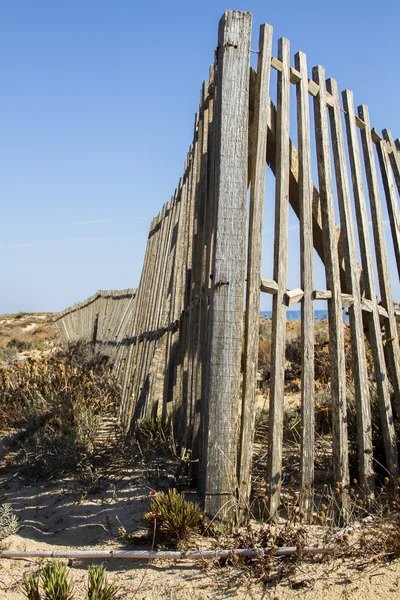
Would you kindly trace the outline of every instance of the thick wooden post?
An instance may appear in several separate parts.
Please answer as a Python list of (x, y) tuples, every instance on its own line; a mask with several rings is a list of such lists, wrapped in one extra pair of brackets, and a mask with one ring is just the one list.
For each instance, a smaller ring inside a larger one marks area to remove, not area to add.
[(240, 359), (243, 329), (243, 318), (246, 240), (246, 216), (248, 165), (249, 64), (252, 14), (236, 11), (227, 11), (220, 20), (217, 56), (217, 72), (215, 176), (215, 229), (211, 295), (209, 349), (207, 369), (207, 412), (204, 502), (206, 515), (224, 521), (230, 518), (235, 505), (238, 438), (238, 422), (240, 383)]

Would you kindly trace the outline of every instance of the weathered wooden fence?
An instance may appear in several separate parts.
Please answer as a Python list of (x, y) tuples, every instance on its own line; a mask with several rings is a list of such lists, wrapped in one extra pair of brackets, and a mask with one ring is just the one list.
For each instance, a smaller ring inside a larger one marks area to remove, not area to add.
[[(257, 73), (250, 66), (251, 14), (228, 10), (220, 21), (215, 63), (201, 89), (200, 106), (194, 122), (194, 135), (177, 190), (151, 224), (142, 274), (134, 302), (119, 310), (123, 327), (113, 321), (112, 342), (124, 343), (123, 395), (120, 421), (127, 432), (143, 417), (157, 417), (172, 427), (177, 445), (190, 456), (207, 514), (222, 518), (249, 501), (258, 347), (260, 292), (273, 294), (272, 342), (267, 481), (269, 485), (268, 508), (272, 517), (279, 508), (282, 475), (283, 419), (286, 307), (301, 301), (301, 486), (311, 497), (314, 480), (314, 308), (319, 299), (328, 300), (333, 436), (333, 481), (343, 483), (345, 505), (349, 479), (343, 307), (349, 310), (358, 435), (359, 471), (366, 501), (374, 494), (374, 472), (366, 342), (371, 347), (388, 470), (393, 477), (399, 473), (393, 409), (400, 415), (400, 373), (399, 346), (390, 275), (381, 201), (381, 188), (387, 203), (397, 267), (400, 273), (400, 223), (397, 193), (400, 189), (400, 143), (385, 129), (381, 136), (371, 127), (367, 106), (355, 108), (352, 92), (345, 90), (340, 96), (335, 79), (326, 79), (323, 67), (313, 67), (310, 79), (305, 54), (297, 52), (292, 67), (289, 40), (279, 39), (277, 57), (273, 56), (272, 27), (264, 24), (260, 30)], [(266, 162), (275, 177), (274, 267), (271, 279), (261, 278), (261, 266)], [(287, 290), (289, 204), (300, 220), (300, 288)], [(73, 324), (80, 310), (69, 309), (57, 321), (68, 331), (91, 338), (96, 307), (92, 306), (85, 325)], [(325, 266), (326, 290), (317, 290), (314, 285), (314, 248)], [(271, 70), (277, 71), (277, 90), (272, 90)], [(312, 182), (312, 161), (317, 165), (318, 182)], [(250, 184), (249, 230), (246, 237), (248, 193)], [(297, 102), (291, 107), (291, 85), (295, 86)], [(291, 134), (291, 110), (297, 123)], [(244, 338), (243, 373), (241, 377), (241, 355)], [(378, 286), (374, 280), (374, 262), (378, 273)], [(335, 207), (340, 215), (340, 223), (335, 223)], [(373, 229), (373, 244), (370, 238), (369, 219)], [(313, 106), (313, 119), (310, 114), (310, 98)]]
[(74, 305), (58, 314), (54, 321), (57, 327), (60, 340), (65, 343), (83, 340), (93, 344), (93, 349), (109, 356), (115, 373), (120, 377), (124, 371), (126, 358), (131, 340), (135, 303), (136, 290), (132, 289), (124, 290), (100, 290), (85, 301)]

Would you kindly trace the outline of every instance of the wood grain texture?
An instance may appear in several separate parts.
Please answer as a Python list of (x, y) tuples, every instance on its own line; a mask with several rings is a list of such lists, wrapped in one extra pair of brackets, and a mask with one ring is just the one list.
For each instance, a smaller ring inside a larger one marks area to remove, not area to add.
[(372, 501), (374, 493), (374, 477), (371, 412), (365, 344), (364, 337), (361, 298), (357, 260), (356, 242), (353, 224), (350, 190), (341, 117), (341, 109), (337, 82), (333, 79), (328, 79), (327, 88), (334, 100), (334, 106), (329, 108), (332, 144), (340, 218), (341, 233), (345, 250), (345, 269), (347, 280), (347, 288), (353, 299), (349, 311), (354, 385), (356, 405), (359, 477), (363, 491), (364, 499), (368, 505)]
[(310, 128), (307, 61), (304, 53), (298, 52), (295, 56), (295, 66), (301, 75), (301, 79), (296, 86), (297, 109), (298, 148), (299, 172), (300, 242), (300, 255), (301, 285), (303, 292), (303, 296), (301, 308), (301, 455), (300, 459), (301, 479), (301, 488), (304, 494), (303, 503), (304, 509), (308, 512), (312, 507), (312, 497), (314, 482), (314, 430), (315, 424), (314, 389), (314, 282), (312, 192), (313, 187), (311, 169)]
[(400, 159), (399, 152), (390, 130), (384, 129), (382, 132), (383, 137), (386, 141), (390, 150), (390, 160), (392, 167), (395, 180), (398, 192), (400, 195)]
[[(397, 197), (395, 189), (391, 166), (388, 154), (386, 142), (380, 141), (376, 146), (385, 196), (389, 218), (395, 257), (396, 258), (397, 270), (400, 278), (400, 214)], [(397, 166), (396, 162), (394, 159), (395, 169)], [(394, 156), (393, 151), (391, 156)]]
[(273, 294), (276, 294), (278, 291), (278, 284), (274, 280), (263, 278), (261, 278), (260, 288), (261, 292)]
[(369, 228), (369, 222), (363, 180), (360, 151), (355, 119), (354, 99), (351, 91), (345, 90), (342, 94), (344, 108), (346, 112), (345, 117), (349, 158), (351, 172), (360, 250), (365, 298), (363, 304), (367, 301), (370, 303), (371, 313), (367, 318), (368, 330), (368, 336), (372, 352), (377, 393), (380, 411), (382, 431), (386, 456), (388, 464), (397, 464), (397, 452), (388, 378), (384, 354), (379, 316), (377, 304), (377, 296), (374, 277), (372, 250)]
[[(202, 88), (201, 96), (202, 114), (201, 151), (200, 156), (197, 213), (197, 238), (194, 245), (193, 262), (196, 267), (193, 274), (194, 282), (193, 296), (191, 301), (194, 306), (193, 324), (191, 325), (192, 333), (192, 368), (193, 372), (192, 389), (192, 436), (191, 445), (193, 461), (198, 460), (200, 449), (200, 442), (199, 438), (201, 411), (204, 352), (203, 347), (206, 340), (203, 322), (207, 315), (204, 311), (204, 304), (207, 300), (204, 296), (204, 280), (208, 277), (205, 273), (206, 251), (206, 236), (208, 212), (207, 182), (208, 172), (208, 146), (209, 138), (208, 134), (209, 124), (209, 81), (204, 81)], [(198, 477), (198, 462), (192, 462), (192, 476)]]
[(366, 176), (370, 202), (376, 261), (382, 304), (390, 317), (385, 324), (386, 354), (388, 361), (388, 370), (390, 379), (394, 389), (394, 398), (398, 414), (400, 414), (400, 367), (399, 344), (396, 324), (394, 313), (393, 299), (389, 268), (379, 187), (372, 141), (368, 108), (364, 105), (358, 107), (358, 114), (366, 124), (366, 128), (361, 131), (361, 135)]
[(255, 414), (255, 401), (257, 378), (259, 331), (260, 287), (264, 201), (265, 173), (266, 169), (265, 158), (266, 153), (269, 100), (270, 65), (272, 49), (272, 39), (273, 31), (270, 25), (265, 24), (260, 27), (259, 48), (255, 98), (255, 106), (253, 143), (255, 147), (251, 164), (251, 176), (250, 207), (247, 264), (245, 330), (243, 388), (239, 467), (238, 474), (240, 497), (240, 501), (245, 507), (249, 502), (251, 486), (251, 468), (253, 449)]
[[(324, 242), (324, 259), (327, 288), (332, 292), (332, 297), (328, 301), (329, 337), (329, 350), (331, 369), (332, 416), (333, 440), (333, 468), (335, 481), (343, 484), (346, 490), (349, 481), (347, 422), (346, 387), (346, 377), (344, 347), (344, 337), (342, 313), (342, 304), (335, 220), (334, 215), (334, 202), (331, 166), (328, 122), (327, 115), (325, 89), (325, 73), (323, 67), (317, 66), (312, 69), (313, 80), (319, 85), (319, 94), (313, 99), (314, 105), (315, 133), (317, 154), (319, 187), (323, 220)], [(346, 502), (346, 495), (341, 496)]]
[(231, 516), (236, 502), (236, 472), (238, 441), (238, 423), (240, 384), (240, 359), (243, 329), (243, 311), (244, 299), (246, 219), (248, 164), (249, 58), (250, 54), (251, 14), (228, 10), (221, 19), (218, 37), (215, 116), (216, 120), (214, 248), (210, 305), (209, 351), (207, 369), (207, 414), (204, 501), (206, 515), (224, 521), (226, 517)]
[(209, 116), (208, 133), (207, 180), (207, 213), (205, 221), (205, 257), (203, 290), (204, 300), (202, 304), (202, 334), (203, 338), (202, 359), (203, 366), (201, 376), (201, 387), (202, 391), (200, 409), (199, 446), (199, 459), (198, 492), (199, 497), (204, 497), (204, 488), (205, 480), (201, 475), (206, 470), (208, 411), (207, 378), (208, 346), (208, 340), (210, 327), (209, 318), (209, 309), (212, 281), (212, 266), (214, 245), (215, 187), (215, 138), (216, 134), (215, 121), (215, 65), (211, 65), (209, 75), (209, 97), (208, 112)]
[(274, 253), (274, 268), (273, 277), (278, 285), (278, 291), (273, 297), (272, 322), (271, 374), (269, 424), (268, 457), (266, 478), (269, 488), (267, 503), (269, 518), (275, 518), (280, 502), (280, 491), (282, 480), (283, 413), (284, 391), (284, 375), (286, 328), (286, 308), (284, 300), (287, 284), (288, 252), (289, 179), (290, 106), (290, 45), (288, 39), (282, 38), (278, 42), (278, 57), (282, 64), (282, 71), (278, 72), (277, 85), (276, 142), (276, 185), (275, 208)]

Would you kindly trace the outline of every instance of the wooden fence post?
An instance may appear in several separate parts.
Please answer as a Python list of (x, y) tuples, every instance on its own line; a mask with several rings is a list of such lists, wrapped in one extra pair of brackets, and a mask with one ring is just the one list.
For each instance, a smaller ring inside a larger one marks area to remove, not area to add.
[(250, 497), (251, 484), (250, 480), (253, 446), (255, 415), (255, 400), (256, 394), (260, 311), (260, 282), (265, 180), (268, 113), (270, 106), (269, 91), (270, 69), (272, 46), (272, 29), (271, 25), (263, 24), (260, 29), (259, 51), (256, 83), (253, 152), (253, 159), (251, 163), (251, 183), (247, 275), (246, 298), (245, 331), (243, 388), (239, 475), (240, 501), (246, 506)]
[(310, 125), (307, 66), (306, 54), (299, 52), (295, 56), (295, 67), (301, 73), (302, 78), (297, 84), (297, 112), (298, 134), (300, 222), (300, 251), (301, 273), (301, 287), (304, 293), (301, 309), (301, 444), (301, 485), (304, 501), (304, 508), (308, 511), (312, 510), (312, 500), (314, 480), (314, 436), (315, 423), (314, 390), (314, 307), (313, 299), (314, 279), (313, 248), (312, 215), (312, 185), (311, 166)]
[(238, 422), (240, 383), (240, 361), (243, 330), (243, 321), (246, 237), (246, 217), (248, 165), (249, 60), (252, 17), (250, 13), (235, 11), (226, 11), (219, 24), (217, 59), (215, 182), (215, 230), (210, 311), (210, 328), (207, 370), (207, 386), (206, 443), (204, 502), (206, 515), (222, 521), (231, 517), (236, 501), (235, 495), (237, 487), (236, 472), (238, 441)]
[(278, 58), (282, 63), (282, 71), (278, 73), (277, 89), (276, 136), (276, 176), (274, 250), (274, 269), (273, 274), (274, 280), (278, 285), (277, 293), (273, 297), (272, 325), (271, 373), (268, 447), (267, 481), (269, 485), (268, 502), (269, 517), (275, 517), (279, 506), (280, 497), (283, 442), (284, 392), (284, 374), (286, 331), (286, 306), (283, 301), (287, 288), (288, 242), (289, 188), (290, 97), (290, 42), (282, 37), (278, 42)]

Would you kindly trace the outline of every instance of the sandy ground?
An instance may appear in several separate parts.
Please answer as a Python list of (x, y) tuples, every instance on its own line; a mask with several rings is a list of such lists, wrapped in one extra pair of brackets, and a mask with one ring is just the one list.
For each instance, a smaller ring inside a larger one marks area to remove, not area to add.
[[(18, 534), (9, 537), (1, 543), (0, 549), (32, 551), (39, 550), (107, 550), (128, 549), (118, 538), (118, 530), (122, 525), (137, 534), (144, 533), (142, 517), (149, 507), (149, 495), (152, 489), (165, 489), (169, 487), (176, 466), (165, 463), (129, 462), (111, 465), (95, 492), (91, 495), (76, 479), (68, 478), (60, 482), (41, 484), (29, 484), (15, 471), (4, 469), (6, 454), (0, 438), (0, 504), (10, 503), (21, 522)], [(400, 562), (370, 564), (361, 572), (349, 561), (337, 560), (321, 563), (316, 560), (299, 564), (294, 575), (275, 586), (265, 586), (255, 578), (247, 566), (222, 566), (212, 561), (192, 562), (187, 560), (175, 561), (140, 561), (111, 559), (103, 561), (111, 578), (115, 578), (121, 588), (120, 599), (161, 600), (261, 599), (288, 600), (304, 598), (315, 600), (351, 599), (355, 600), (400, 598)], [(10, 560), (0, 558), (0, 600), (20, 600), (24, 598), (20, 587), (24, 575), (38, 568), (39, 564), (36, 559)], [(75, 600), (84, 600), (88, 565), (96, 562), (92, 560), (73, 560), (70, 564), (71, 575), (76, 583)], [(201, 539), (193, 547), (213, 547), (214, 541)], [(288, 407), (297, 408), (299, 397), (293, 394), (288, 401)], [(257, 400), (258, 408), (266, 407), (265, 399), (261, 395)], [(148, 545), (136, 545), (130, 549), (149, 549)], [(113, 433), (103, 432), (106, 440)]]
[[(122, 523), (130, 531), (143, 531), (142, 515), (147, 509), (155, 472), (158, 484), (167, 486), (170, 474), (157, 467), (148, 468), (143, 464), (119, 470), (109, 476), (106, 483), (94, 494), (85, 496), (80, 487), (71, 479), (44, 485), (27, 485), (16, 473), (8, 472), (0, 474), (0, 503), (10, 502), (21, 521), (20, 531), (3, 542), (3, 547), (12, 550), (74, 550), (127, 549), (118, 541), (117, 532)], [(327, 599), (351, 598), (355, 600), (400, 598), (400, 561), (384, 564), (372, 564), (360, 573), (348, 559), (321, 563), (317, 561), (302, 563), (292, 577), (283, 581), (276, 587), (265, 587), (253, 577), (247, 567), (219, 566), (211, 561), (196, 563), (188, 561), (138, 561), (113, 559), (104, 561), (111, 578), (115, 577), (121, 587), (121, 598), (203, 600), (224, 598), (253, 599), (270, 598), (282, 600), (298, 598)], [(20, 600), (24, 597), (20, 587), (23, 575), (38, 567), (36, 560), (14, 560), (0, 559), (0, 600)], [(76, 599), (84, 599), (87, 566), (96, 561), (90, 560), (74, 561), (69, 566), (76, 585)], [(134, 549), (150, 547), (138, 545)]]

